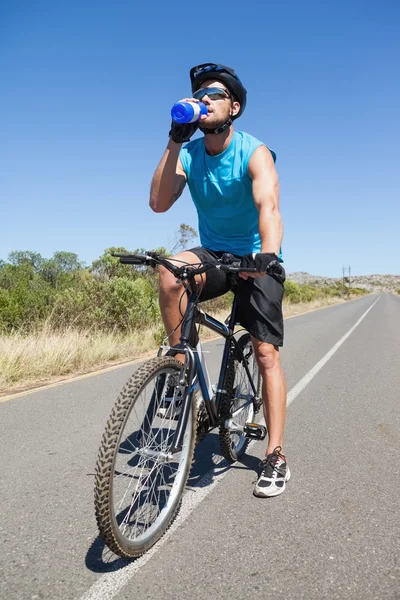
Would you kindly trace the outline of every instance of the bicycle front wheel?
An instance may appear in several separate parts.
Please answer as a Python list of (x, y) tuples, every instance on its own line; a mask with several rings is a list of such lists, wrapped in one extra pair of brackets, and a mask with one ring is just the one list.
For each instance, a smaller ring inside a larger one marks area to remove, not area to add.
[(191, 407), (181, 450), (172, 454), (171, 449), (180, 413), (180, 401), (184, 394), (185, 386), (178, 386), (182, 364), (173, 357), (160, 357), (151, 360), (137, 370), (125, 386), (117, 400), (109, 418), (101, 443), (97, 462), (95, 482), (95, 511), (100, 534), (109, 548), (118, 555), (124, 557), (137, 557), (153, 546), (169, 527), (178, 509), (191, 467), (195, 443), (196, 408), (191, 397)]
[[(230, 462), (236, 461), (245, 453), (249, 440), (243, 432), (225, 427), (225, 422), (229, 419), (241, 426), (253, 421), (255, 411), (256, 399), (261, 395), (261, 378), (250, 335), (245, 333), (238, 339), (238, 345), (242, 353), (236, 348), (232, 353), (227, 368), (224, 386), (225, 391), (220, 411), (221, 421), (219, 436), (222, 455)], [(246, 363), (253, 381), (256, 391), (255, 395), (245, 368), (244, 363)]]

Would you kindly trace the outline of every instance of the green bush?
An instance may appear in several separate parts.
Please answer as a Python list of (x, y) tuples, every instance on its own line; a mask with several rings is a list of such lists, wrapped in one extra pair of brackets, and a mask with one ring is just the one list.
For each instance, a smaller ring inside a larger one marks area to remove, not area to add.
[(156, 323), (160, 321), (160, 314), (158, 300), (158, 295), (155, 289), (147, 279), (143, 278), (139, 278), (134, 281), (124, 278), (116, 278), (107, 282), (105, 288), (104, 309), (107, 314), (106, 327), (111, 328), (116, 322), (119, 328), (126, 329), (140, 329)]
[(27, 332), (31, 331), (47, 318), (50, 313), (55, 294), (53, 289), (44, 281), (37, 276), (33, 276), (32, 279), (16, 279), (12, 287), (0, 287), (0, 331), (5, 332), (10, 332), (16, 329)]
[(365, 289), (357, 288), (343, 287), (341, 283), (329, 286), (297, 284), (289, 280), (286, 280), (284, 285), (285, 289), (285, 300), (289, 303), (310, 302), (316, 299), (334, 297), (343, 297), (343, 295), (354, 295), (359, 296), (367, 293)]
[(368, 291), (363, 288), (350, 288), (349, 291), (351, 295), (360, 296), (365, 295), (367, 292)]
[(94, 278), (88, 281), (78, 290), (72, 288), (64, 291), (58, 295), (52, 314), (51, 321), (54, 327), (64, 327), (69, 324), (81, 328), (109, 330), (131, 331), (155, 324), (160, 321), (160, 313), (158, 303), (158, 294), (149, 281), (144, 278), (131, 279), (122, 277), (115, 277), (105, 281), (101, 281)]
[[(8, 262), (0, 261), (0, 332), (9, 332), (16, 330), (28, 333), (40, 328), (46, 321), (57, 330), (67, 327), (112, 331), (117, 330), (124, 332), (139, 331), (150, 326), (156, 328), (155, 339), (162, 341), (164, 333), (158, 302), (159, 286), (157, 270), (149, 267), (135, 267), (120, 264), (119, 259), (111, 256), (112, 251), (127, 252), (123, 247), (108, 248), (88, 269), (79, 261), (76, 254), (67, 252), (56, 252), (51, 259), (43, 258), (40, 254), (29, 251), (18, 251), (10, 253)], [(317, 298), (348, 295), (363, 295), (366, 290), (346, 287), (345, 291), (341, 283), (331, 286), (299, 285), (289, 280), (285, 284), (285, 300), (289, 303), (309, 302)], [(202, 309), (212, 314), (225, 311), (228, 316), (234, 295), (230, 292), (223, 296), (200, 304)], [(192, 235), (191, 229), (181, 225), (179, 243), (187, 243), (187, 235)], [(164, 248), (158, 248), (157, 252), (166, 253)], [(135, 249), (134, 253), (144, 252)]]
[(322, 288), (324, 292), (323, 292), (325, 297), (339, 297), (343, 296), (343, 288), (341, 284), (336, 284), (338, 285), (327, 286), (323, 288)]
[(287, 302), (292, 303), (297, 303), (301, 302), (301, 290), (299, 285), (287, 279), (284, 284), (284, 297)]
[(300, 288), (301, 297), (301, 301), (304, 302), (310, 302), (316, 298), (318, 297), (318, 288), (313, 287), (309, 285), (302, 285)]

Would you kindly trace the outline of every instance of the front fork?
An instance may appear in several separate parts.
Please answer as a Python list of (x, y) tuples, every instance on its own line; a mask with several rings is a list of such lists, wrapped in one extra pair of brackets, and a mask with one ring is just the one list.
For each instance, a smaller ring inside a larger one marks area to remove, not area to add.
[(196, 376), (197, 366), (193, 351), (188, 345), (184, 348), (185, 358), (185, 362), (181, 371), (180, 376), (179, 385), (185, 388), (184, 397), (182, 401), (182, 409), (179, 417), (170, 452), (173, 453), (179, 452), (182, 448), (184, 436), (186, 429), (191, 408), (193, 391), (194, 389), (194, 381)]

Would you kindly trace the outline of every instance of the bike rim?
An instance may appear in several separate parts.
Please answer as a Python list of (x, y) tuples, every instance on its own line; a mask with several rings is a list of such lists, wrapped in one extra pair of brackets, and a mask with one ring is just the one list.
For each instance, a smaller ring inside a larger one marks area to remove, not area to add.
[[(158, 530), (162, 529), (174, 513), (180, 499), (190, 461), (190, 449), (193, 426), (193, 411), (190, 412), (181, 450), (171, 455), (170, 449), (178, 422), (173, 417), (182, 388), (175, 389), (174, 404), (170, 403), (170, 409), (165, 410), (165, 396), (171, 376), (179, 375), (179, 371), (167, 368), (162, 370), (146, 383), (127, 415), (121, 431), (117, 450), (114, 457), (112, 471), (110, 500), (114, 524), (120, 535), (129, 546), (144, 545), (151, 540)], [(160, 388), (160, 377), (164, 379)], [(153, 391), (156, 395), (154, 402)], [(163, 410), (159, 410), (162, 404)]]
[[(233, 388), (234, 393), (231, 410), (233, 420), (239, 425), (243, 426), (248, 422), (252, 422), (254, 415), (254, 394), (242, 361), (238, 361), (235, 373), (235, 380)], [(257, 389), (259, 375), (258, 368), (253, 348), (250, 341), (243, 350), (243, 355), (248, 361), (248, 367), (254, 383)], [(248, 441), (244, 433), (234, 431), (231, 434), (231, 447), (233, 452), (237, 455), (239, 455)]]

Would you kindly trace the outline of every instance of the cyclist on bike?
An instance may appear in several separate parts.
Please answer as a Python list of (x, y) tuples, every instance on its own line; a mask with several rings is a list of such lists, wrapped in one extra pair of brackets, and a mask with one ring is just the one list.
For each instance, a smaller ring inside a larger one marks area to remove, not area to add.
[[(185, 124), (172, 123), (167, 147), (153, 177), (151, 188), (150, 205), (154, 212), (166, 212), (181, 195), (187, 182), (198, 213), (201, 246), (180, 253), (172, 258), (192, 264), (214, 260), (229, 252), (240, 259), (242, 267), (255, 267), (259, 271), (255, 274), (240, 273), (238, 292), (238, 321), (251, 335), (263, 382), (264, 414), (268, 432), (268, 444), (260, 475), (254, 489), (254, 494), (262, 497), (276, 496), (283, 492), (291, 474), (283, 450), (283, 434), (286, 411), (286, 384), (280, 361), (279, 347), (283, 345), (283, 325), (282, 306), (284, 274), (265, 274), (271, 262), (281, 259), (282, 221), (279, 209), (279, 184), (275, 166), (275, 153), (260, 141), (248, 134), (234, 130), (233, 121), (241, 116), (245, 108), (247, 92), (234, 70), (221, 64), (207, 63), (192, 68), (190, 74), (192, 97), (182, 101), (202, 102), (207, 106), (208, 114), (202, 116), (200, 122)], [(179, 322), (187, 300), (182, 288), (168, 270), (160, 268), (160, 306), (166, 331), (170, 336), (171, 347), (179, 342), (180, 334)], [(225, 273), (214, 268), (199, 280), (202, 301), (222, 295), (230, 290), (229, 277)], [(189, 142), (198, 127), (205, 136)]]

